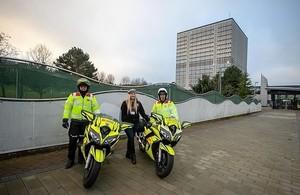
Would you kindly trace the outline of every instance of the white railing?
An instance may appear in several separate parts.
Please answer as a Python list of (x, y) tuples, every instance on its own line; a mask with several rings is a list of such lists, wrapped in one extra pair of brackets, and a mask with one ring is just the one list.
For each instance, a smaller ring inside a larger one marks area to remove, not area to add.
[[(59, 145), (64, 144), (68, 142), (68, 131), (62, 127), (62, 115), (65, 99), (47, 100), (20, 100), (6, 99), (2, 98), (0, 101), (0, 154), (22, 151)], [(186, 120), (193, 123), (233, 116), (246, 114), (261, 111), (261, 104), (252, 103), (249, 105), (243, 102), (237, 105), (226, 99), (222, 104), (213, 104), (206, 100), (201, 98), (195, 98), (183, 103), (176, 104), (181, 121)], [(128, 95), (124, 92), (114, 92), (110, 93), (104, 93), (96, 95), (97, 98), (100, 105), (100, 111), (119, 119), (120, 111), (120, 107), (123, 101)], [(150, 114), (151, 108), (155, 101), (155, 99), (139, 93), (137, 96), (142, 103), (147, 114)]]

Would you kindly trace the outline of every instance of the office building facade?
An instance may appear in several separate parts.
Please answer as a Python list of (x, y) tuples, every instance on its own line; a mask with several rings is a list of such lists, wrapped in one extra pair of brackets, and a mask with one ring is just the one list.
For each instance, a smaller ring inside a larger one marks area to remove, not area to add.
[(181, 32), (177, 33), (176, 67), (176, 84), (187, 89), (189, 89), (198, 83), (198, 78), (202, 79), (202, 75), (207, 75), (211, 78), (220, 72), (222, 75), (227, 67), (234, 65), (243, 72), (247, 72), (247, 57), (248, 39), (247, 37), (237, 24), (233, 18), (229, 18), (218, 22)]

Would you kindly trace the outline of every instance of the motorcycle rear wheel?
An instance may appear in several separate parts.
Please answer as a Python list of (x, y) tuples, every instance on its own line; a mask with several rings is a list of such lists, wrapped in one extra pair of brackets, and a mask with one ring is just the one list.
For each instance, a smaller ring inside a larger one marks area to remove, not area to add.
[(157, 156), (155, 162), (156, 174), (161, 178), (163, 178), (169, 175), (172, 170), (174, 162), (174, 156), (171, 155), (167, 152), (163, 150), (161, 152), (161, 162), (158, 162)]
[(84, 169), (84, 173), (83, 184), (85, 188), (88, 188), (92, 186), (96, 180), (101, 169), (101, 163), (97, 162), (94, 158), (91, 158), (90, 162), (88, 167)]

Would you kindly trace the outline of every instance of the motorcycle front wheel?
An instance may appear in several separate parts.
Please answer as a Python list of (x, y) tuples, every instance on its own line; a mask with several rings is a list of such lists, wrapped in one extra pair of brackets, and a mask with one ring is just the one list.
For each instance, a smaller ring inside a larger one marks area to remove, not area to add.
[(162, 150), (161, 153), (161, 162), (158, 162), (158, 158), (156, 157), (155, 163), (156, 173), (160, 178), (163, 178), (169, 175), (172, 170), (174, 162), (174, 156), (170, 155), (169, 153), (164, 150)]
[(88, 167), (84, 169), (84, 173), (83, 184), (85, 188), (88, 188), (92, 186), (96, 180), (101, 169), (101, 163), (97, 162), (93, 157), (91, 159)]

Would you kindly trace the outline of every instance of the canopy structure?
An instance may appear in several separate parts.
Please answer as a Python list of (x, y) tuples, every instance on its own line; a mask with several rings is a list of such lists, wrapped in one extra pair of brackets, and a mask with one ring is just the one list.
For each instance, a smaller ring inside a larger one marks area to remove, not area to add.
[(269, 86), (265, 88), (271, 96), (271, 105), (273, 109), (293, 109), (295, 110), (300, 109), (300, 85), (295, 85), (291, 86)]

